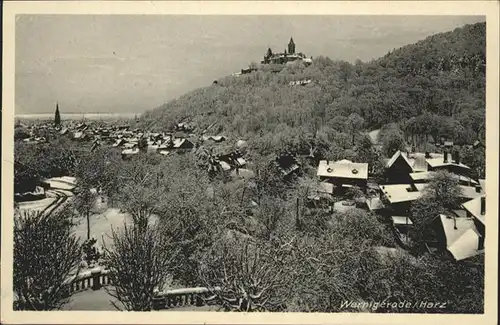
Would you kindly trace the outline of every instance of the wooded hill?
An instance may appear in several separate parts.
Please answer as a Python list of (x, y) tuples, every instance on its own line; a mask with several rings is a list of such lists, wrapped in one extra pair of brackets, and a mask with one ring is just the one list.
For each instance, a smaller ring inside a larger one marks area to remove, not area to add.
[[(144, 114), (141, 118), (140, 125), (147, 128), (165, 131), (173, 128), (174, 124), (183, 121), (192, 122), (199, 133), (211, 126), (207, 133), (212, 134), (220, 133), (253, 141), (255, 148), (268, 147), (276, 149), (283, 144), (273, 139), (285, 139), (300, 138), (322, 134), (330, 141), (335, 141), (355, 131), (370, 131), (391, 123), (397, 123), (407, 137), (417, 134), (436, 139), (444, 136), (458, 144), (470, 144), (477, 140), (484, 141), (486, 38), (486, 23), (478, 23), (459, 28), (449, 32), (436, 34), (414, 44), (393, 50), (381, 58), (368, 62), (357, 61), (353, 64), (324, 57), (316, 57), (311, 65), (307, 67), (301, 63), (289, 65), (261, 66), (258, 71), (236, 77), (232, 76), (225, 77), (204, 88), (197, 89)], [(313, 81), (305, 85), (290, 85), (291, 81), (307, 80)]]

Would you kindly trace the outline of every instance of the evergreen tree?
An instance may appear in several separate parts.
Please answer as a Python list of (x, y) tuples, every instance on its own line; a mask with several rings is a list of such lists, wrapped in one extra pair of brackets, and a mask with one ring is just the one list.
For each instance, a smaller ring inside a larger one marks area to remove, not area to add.
[(56, 108), (55, 115), (54, 123), (56, 127), (59, 126), (60, 126), (61, 122), (60, 114), (58, 106), (58, 104), (56, 104)]
[(13, 282), (14, 290), (17, 300), (14, 306), (14, 310), (27, 310), (36, 311), (61, 309), (63, 305), (69, 301), (67, 293), (66, 281), (72, 272), (77, 271), (81, 256), (81, 249), (76, 236), (72, 233), (71, 212), (65, 209), (49, 217), (39, 212), (26, 212), (14, 218), (14, 237)]

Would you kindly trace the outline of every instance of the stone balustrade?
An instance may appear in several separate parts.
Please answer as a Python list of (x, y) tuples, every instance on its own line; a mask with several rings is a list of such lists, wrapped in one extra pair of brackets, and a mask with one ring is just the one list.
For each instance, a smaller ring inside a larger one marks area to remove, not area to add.
[[(184, 306), (201, 306), (209, 304), (216, 304), (217, 302), (214, 296), (214, 292), (217, 292), (220, 288), (215, 287), (212, 291), (205, 287), (195, 287), (193, 288), (189, 288), (173, 289), (155, 293), (155, 297), (153, 300), (153, 309), (157, 310), (174, 308)], [(73, 294), (91, 289), (92, 290), (99, 290), (103, 287), (112, 284), (108, 275), (109, 271), (100, 267), (96, 267), (96, 268), (79, 273), (67, 279), (66, 283), (67, 287), (66, 293), (69, 296)]]
[(67, 294), (70, 295), (75, 293), (84, 291), (90, 289), (94, 290), (98, 290), (105, 286), (110, 284), (111, 282), (107, 275), (109, 271), (99, 267), (97, 267), (90, 270), (79, 273), (71, 277), (66, 281), (67, 287)]
[(153, 301), (153, 309), (157, 310), (164, 309), (168, 309), (183, 306), (201, 306), (212, 303), (217, 303), (214, 296), (214, 292), (218, 291), (221, 289), (216, 287), (212, 291), (205, 287), (196, 287), (192, 288), (188, 288), (176, 289), (168, 290), (163, 292), (157, 293)]

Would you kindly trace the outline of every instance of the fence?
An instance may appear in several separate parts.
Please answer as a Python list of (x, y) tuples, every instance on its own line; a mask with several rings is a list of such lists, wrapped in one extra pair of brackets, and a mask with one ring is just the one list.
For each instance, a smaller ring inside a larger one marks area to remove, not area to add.
[(213, 297), (213, 293), (221, 289), (215, 287), (212, 291), (207, 288), (203, 287), (195, 287), (193, 288), (187, 288), (168, 290), (164, 292), (157, 293), (153, 301), (153, 309), (158, 310), (162, 309), (166, 309), (184, 306), (202, 306), (211, 303), (217, 303), (214, 296)]
[[(202, 306), (210, 303), (214, 303), (218, 302), (213, 298), (213, 293), (221, 289), (215, 287), (212, 291), (204, 287), (196, 287), (190, 288), (174, 289), (156, 293), (153, 299), (153, 309), (156, 310), (166, 309), (184, 306)], [(109, 271), (102, 268), (96, 268), (91, 270), (81, 273), (70, 278), (66, 281), (67, 285), (66, 294), (69, 296), (73, 294), (91, 289), (92, 290), (100, 290), (102, 287), (113, 284), (108, 276)]]
[(112, 284), (108, 276), (109, 271), (101, 268), (96, 268), (91, 270), (74, 276), (66, 281), (67, 285), (67, 292), (66, 290), (67, 296), (90, 289), (94, 290), (98, 290), (107, 285)]

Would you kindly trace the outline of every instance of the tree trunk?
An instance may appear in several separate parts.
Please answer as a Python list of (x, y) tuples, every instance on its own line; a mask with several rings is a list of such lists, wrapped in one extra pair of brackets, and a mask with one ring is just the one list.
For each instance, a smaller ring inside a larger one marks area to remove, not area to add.
[(86, 217), (87, 219), (87, 239), (90, 239), (90, 213), (87, 213)]
[(301, 224), (299, 214), (299, 199), (297, 196), (296, 203), (296, 228), (297, 230), (301, 230)]

